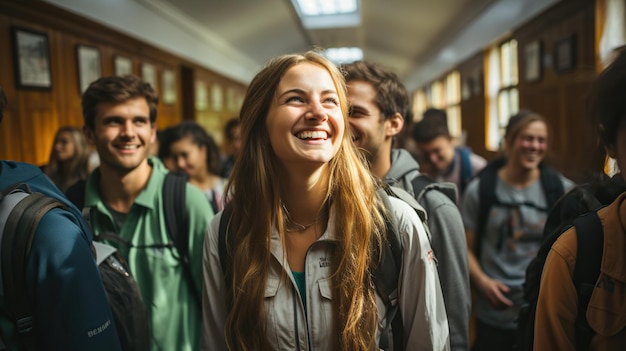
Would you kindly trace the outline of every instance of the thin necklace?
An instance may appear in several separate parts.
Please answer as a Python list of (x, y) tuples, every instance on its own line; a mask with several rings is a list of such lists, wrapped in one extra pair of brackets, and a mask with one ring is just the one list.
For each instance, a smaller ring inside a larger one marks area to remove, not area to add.
[(311, 223), (306, 225), (298, 223), (291, 219), (289, 211), (286, 208), (284, 204), (282, 204), (282, 208), (285, 215), (284, 217), (285, 229), (286, 232), (301, 232), (306, 230), (321, 221), (325, 216), (325, 209), (319, 212), (316, 219)]

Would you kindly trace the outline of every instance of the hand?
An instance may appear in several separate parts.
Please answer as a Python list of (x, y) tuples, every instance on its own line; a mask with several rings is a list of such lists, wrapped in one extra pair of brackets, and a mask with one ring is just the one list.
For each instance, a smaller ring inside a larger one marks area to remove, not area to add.
[(497, 280), (486, 276), (480, 281), (480, 283), (478, 287), (481, 293), (483, 294), (493, 307), (500, 310), (508, 308), (513, 306), (513, 302), (503, 295), (510, 291), (509, 287)]

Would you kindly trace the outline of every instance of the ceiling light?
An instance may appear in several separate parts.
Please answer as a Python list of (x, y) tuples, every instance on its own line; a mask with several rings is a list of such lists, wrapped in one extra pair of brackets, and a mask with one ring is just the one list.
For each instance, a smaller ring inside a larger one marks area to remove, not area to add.
[(293, 5), (301, 20), (304, 27), (308, 29), (343, 27), (351, 27), (360, 25), (360, 0), (291, 0)]
[(359, 61), (363, 59), (363, 52), (361, 48), (357, 47), (340, 47), (338, 48), (329, 48), (325, 50), (324, 54), (326, 57), (337, 65)]

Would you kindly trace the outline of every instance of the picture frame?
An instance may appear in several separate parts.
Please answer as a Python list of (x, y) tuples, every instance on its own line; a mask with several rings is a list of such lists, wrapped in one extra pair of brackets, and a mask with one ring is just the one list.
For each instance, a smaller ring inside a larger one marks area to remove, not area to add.
[(542, 44), (540, 40), (535, 40), (525, 45), (524, 50), (524, 77), (526, 82), (537, 82), (541, 80), (542, 76)]
[(91, 83), (101, 77), (102, 73), (101, 64), (101, 56), (100, 51), (98, 48), (91, 46), (79, 44), (76, 47), (78, 70), (79, 90), (82, 95)]
[(576, 38), (574, 34), (568, 36), (555, 42), (554, 46), (553, 59), (553, 66), (555, 71), (559, 73), (563, 73), (568, 72), (574, 70), (576, 63)]
[(148, 63), (142, 63), (141, 66), (141, 79), (150, 84), (155, 91), (155, 92), (158, 91), (157, 86), (157, 73), (155, 65)]
[(47, 90), (52, 89), (52, 78), (48, 36), (47, 33), (19, 27), (11, 27), (13, 43), (14, 65), (16, 88), (40, 89)]
[(114, 74), (117, 76), (133, 75), (132, 63), (132, 61), (130, 58), (122, 56), (114, 56), (113, 61), (114, 59)]
[(164, 69), (161, 76), (162, 80), (162, 100), (164, 104), (171, 105), (176, 103), (176, 79), (175, 72), (170, 69)]

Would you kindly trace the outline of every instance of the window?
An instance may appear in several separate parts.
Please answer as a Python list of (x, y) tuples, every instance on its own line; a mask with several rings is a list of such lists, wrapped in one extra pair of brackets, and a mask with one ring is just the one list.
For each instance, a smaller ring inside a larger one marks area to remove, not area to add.
[(451, 136), (458, 139), (462, 135), (461, 122), (461, 110), (460, 106), (461, 100), (461, 95), (460, 91), (461, 87), (460, 80), (460, 75), (458, 71), (453, 71), (446, 76), (446, 85), (445, 83), (446, 91), (445, 98), (446, 102), (445, 107), (447, 114), (448, 122), (448, 126)]
[(462, 135), (461, 124), (461, 110), (460, 106), (461, 100), (461, 90), (460, 75), (458, 71), (452, 71), (443, 79), (435, 81), (425, 88), (418, 90), (414, 95), (413, 109), (415, 114), (415, 121), (421, 120), (423, 112), (429, 108), (435, 108), (445, 110), (447, 115), (448, 128), (453, 138), (458, 138)]
[(492, 47), (489, 51), (487, 57), (487, 80), (488, 88), (487, 115), (486, 148), (493, 151), (500, 150), (505, 129), (510, 117), (519, 111), (518, 76), (517, 49), (517, 42), (514, 40), (509, 40), (497, 46)]

